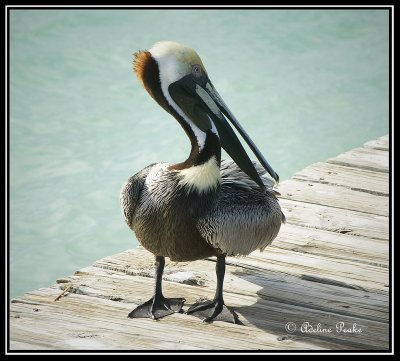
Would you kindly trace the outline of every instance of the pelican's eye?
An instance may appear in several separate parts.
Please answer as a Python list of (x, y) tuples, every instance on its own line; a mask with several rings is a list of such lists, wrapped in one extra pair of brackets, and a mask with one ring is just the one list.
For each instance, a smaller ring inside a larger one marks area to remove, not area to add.
[(197, 64), (195, 65), (193, 65), (192, 70), (192, 74), (196, 77), (200, 77), (202, 74), (201, 66)]

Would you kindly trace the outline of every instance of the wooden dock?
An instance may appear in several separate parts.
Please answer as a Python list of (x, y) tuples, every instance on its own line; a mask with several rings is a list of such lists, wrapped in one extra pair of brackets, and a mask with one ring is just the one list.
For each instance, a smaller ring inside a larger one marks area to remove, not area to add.
[[(225, 280), (225, 302), (236, 310), (245, 326), (216, 322), (207, 325), (195, 317), (184, 314), (175, 314), (157, 321), (149, 319), (128, 319), (127, 314), (140, 303), (151, 297), (154, 285), (153, 256), (141, 248), (133, 249), (99, 260), (93, 265), (77, 271), (74, 275), (57, 280), (53, 286), (33, 291), (12, 300), (10, 306), (10, 351), (37, 350), (199, 350), (389, 350), (389, 141), (387, 135), (321, 163), (312, 164), (280, 184), (281, 202), (287, 221), (276, 240), (263, 253), (255, 252), (248, 257), (227, 259), (227, 272)], [(215, 259), (209, 259), (188, 263), (166, 262), (164, 290), (167, 297), (186, 297), (185, 310), (200, 297), (212, 298), (215, 290)]]

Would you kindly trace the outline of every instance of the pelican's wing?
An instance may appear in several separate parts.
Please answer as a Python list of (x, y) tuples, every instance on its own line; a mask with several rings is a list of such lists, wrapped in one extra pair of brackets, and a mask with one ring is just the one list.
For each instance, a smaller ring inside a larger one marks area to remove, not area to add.
[(152, 168), (156, 163), (153, 163), (140, 171), (133, 176), (129, 178), (127, 182), (123, 186), (120, 193), (120, 202), (124, 218), (129, 227), (132, 228), (132, 220), (136, 210), (145, 181), (147, 176)]
[[(285, 218), (282, 212), (276, 197), (276, 193), (273, 189), (274, 181), (262, 176), (266, 189), (262, 189), (253, 181), (231, 160), (221, 161), (221, 187), (218, 199), (212, 210), (198, 221), (197, 225), (200, 233), (207, 242), (224, 254), (228, 256), (247, 255), (257, 249), (263, 250), (278, 234), (281, 224), (285, 222)], [(257, 170), (261, 176), (266, 173), (259, 164), (255, 163)]]
[[(259, 188), (259, 186), (246, 174), (245, 174), (233, 160), (222, 160), (220, 168), (221, 172), (222, 184), (229, 185), (236, 187), (241, 187), (246, 189)], [(253, 163), (261, 178), (268, 191), (273, 192), (273, 188), (275, 184), (274, 180), (265, 176), (267, 174), (266, 170), (262, 167), (260, 163), (253, 161)]]

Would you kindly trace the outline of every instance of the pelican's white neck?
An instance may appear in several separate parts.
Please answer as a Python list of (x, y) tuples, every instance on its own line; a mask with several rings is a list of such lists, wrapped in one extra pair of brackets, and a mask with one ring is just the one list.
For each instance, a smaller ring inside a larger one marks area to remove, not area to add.
[[(181, 65), (184, 63), (177, 63), (176, 58), (171, 56), (171, 46), (172, 42), (165, 42), (160, 44), (156, 44), (153, 48), (149, 50), (150, 54), (156, 61), (158, 65), (161, 90), (168, 103), (190, 127), (195, 135), (197, 144), (201, 152), (204, 147), (206, 140), (206, 133), (197, 127), (194, 123), (182, 110), (171, 97), (168, 90), (169, 85), (180, 79), (187, 74), (188, 70)], [(186, 53), (182, 53), (182, 57), (184, 57)]]

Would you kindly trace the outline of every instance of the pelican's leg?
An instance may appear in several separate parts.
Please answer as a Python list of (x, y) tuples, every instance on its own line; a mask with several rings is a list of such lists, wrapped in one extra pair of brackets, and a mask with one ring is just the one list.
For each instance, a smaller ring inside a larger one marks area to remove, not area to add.
[(157, 319), (181, 311), (185, 298), (165, 298), (162, 293), (162, 278), (165, 262), (165, 258), (161, 256), (156, 256), (156, 263), (155, 292), (153, 297), (149, 300), (135, 308), (134, 310), (129, 313), (128, 317), (133, 318), (148, 318)]
[(223, 284), (225, 273), (225, 256), (217, 256), (216, 270), (217, 280), (217, 286), (215, 295), (213, 301), (203, 299), (198, 301), (187, 310), (187, 314), (192, 314), (198, 316), (202, 318), (204, 317), (203, 322), (210, 322), (216, 320), (223, 321), (238, 324), (242, 324), (237, 314), (232, 310), (225, 306), (223, 298)]

